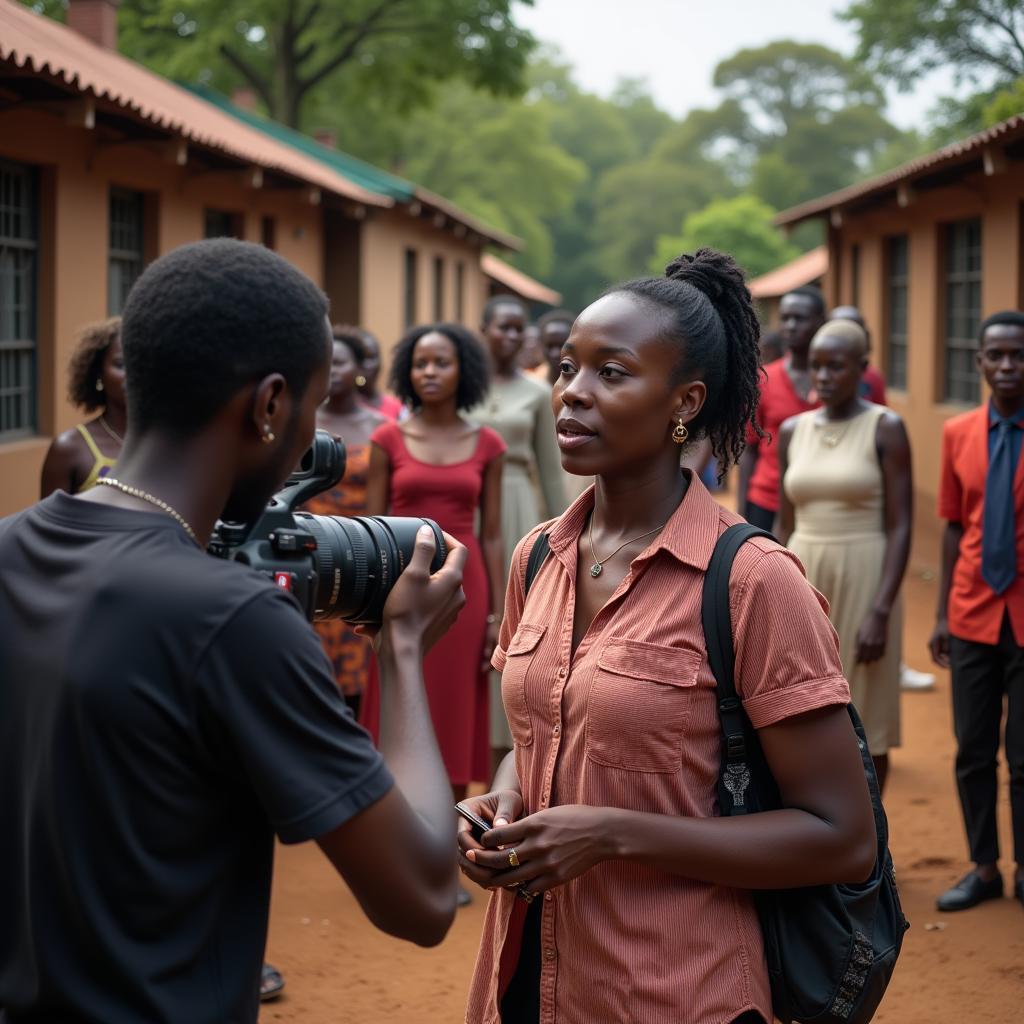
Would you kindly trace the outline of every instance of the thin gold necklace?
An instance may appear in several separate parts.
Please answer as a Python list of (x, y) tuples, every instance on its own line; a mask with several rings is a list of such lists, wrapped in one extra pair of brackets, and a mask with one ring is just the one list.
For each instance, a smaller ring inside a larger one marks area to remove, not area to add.
[(123, 483), (115, 478), (107, 477), (101, 477), (95, 483), (112, 487), (130, 496), (147, 502), (153, 505), (170, 516), (181, 525), (193, 542), (199, 545), (195, 532), (186, 520), (179, 513), (163, 500), (149, 493)]
[(106, 432), (114, 441), (123, 446), (123, 438), (114, 431), (105, 420), (105, 415), (101, 414), (98, 421)]
[(665, 523), (641, 535), (628, 540), (615, 549), (611, 554), (602, 559), (598, 559), (592, 537), (594, 516), (592, 512), (589, 525), (588, 538), (594, 562), (590, 568), (591, 577), (597, 578), (602, 574), (604, 564), (612, 558), (625, 547), (658, 532), (664, 528)]

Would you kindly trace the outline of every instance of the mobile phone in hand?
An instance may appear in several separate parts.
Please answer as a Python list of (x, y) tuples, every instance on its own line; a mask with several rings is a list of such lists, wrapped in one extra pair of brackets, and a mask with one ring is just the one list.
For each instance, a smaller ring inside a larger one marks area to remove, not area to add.
[[(493, 826), (461, 804), (457, 803), (455, 809), (457, 813), (471, 824), (471, 834), (479, 843), (484, 833), (491, 830)], [(523, 885), (518, 885), (517, 890), (518, 895), (527, 903), (531, 903), (536, 894), (530, 891)]]
[(485, 832), (490, 831), (493, 826), (477, 815), (460, 803), (454, 805), (457, 813), (471, 824), (471, 835), (479, 842)]

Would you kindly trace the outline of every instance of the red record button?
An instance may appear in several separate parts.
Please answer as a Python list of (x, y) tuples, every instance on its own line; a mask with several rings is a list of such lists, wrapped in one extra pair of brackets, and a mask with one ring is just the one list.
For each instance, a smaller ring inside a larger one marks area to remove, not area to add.
[(274, 573), (274, 582), (277, 587), (291, 592), (293, 589), (293, 574), (284, 571)]

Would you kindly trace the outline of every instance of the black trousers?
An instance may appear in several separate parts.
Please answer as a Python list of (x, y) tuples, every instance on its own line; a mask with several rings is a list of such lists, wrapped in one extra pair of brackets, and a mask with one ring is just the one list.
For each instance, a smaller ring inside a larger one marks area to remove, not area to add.
[(1010, 774), (1010, 794), (1015, 861), (1024, 865), (1024, 648), (1016, 644), (1008, 617), (1003, 620), (998, 644), (989, 645), (952, 637), (950, 645), (954, 728), (958, 747), (956, 759), (956, 779), (972, 860), (980, 864), (995, 863), (999, 857), (996, 810), (998, 797), (997, 766), (1004, 701), (1006, 697), (1005, 752)]
[(777, 512), (762, 507), (748, 500), (745, 505), (743, 513), (747, 521), (752, 525), (768, 532), (773, 532)]

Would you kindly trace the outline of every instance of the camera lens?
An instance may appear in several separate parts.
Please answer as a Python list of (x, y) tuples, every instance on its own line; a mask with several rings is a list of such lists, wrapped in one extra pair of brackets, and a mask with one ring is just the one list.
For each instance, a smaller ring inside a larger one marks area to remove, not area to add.
[(435, 552), (430, 569), (432, 573), (441, 569), (447, 554), (442, 532), (435, 522), (427, 519), (399, 517), (344, 517), (296, 513), (297, 517), (317, 540), (315, 556), (317, 582), (314, 618), (320, 620), (340, 618), (352, 623), (377, 624), (381, 622), (385, 601), (412, 557), (418, 530), (425, 524), (433, 530), (435, 541)]

